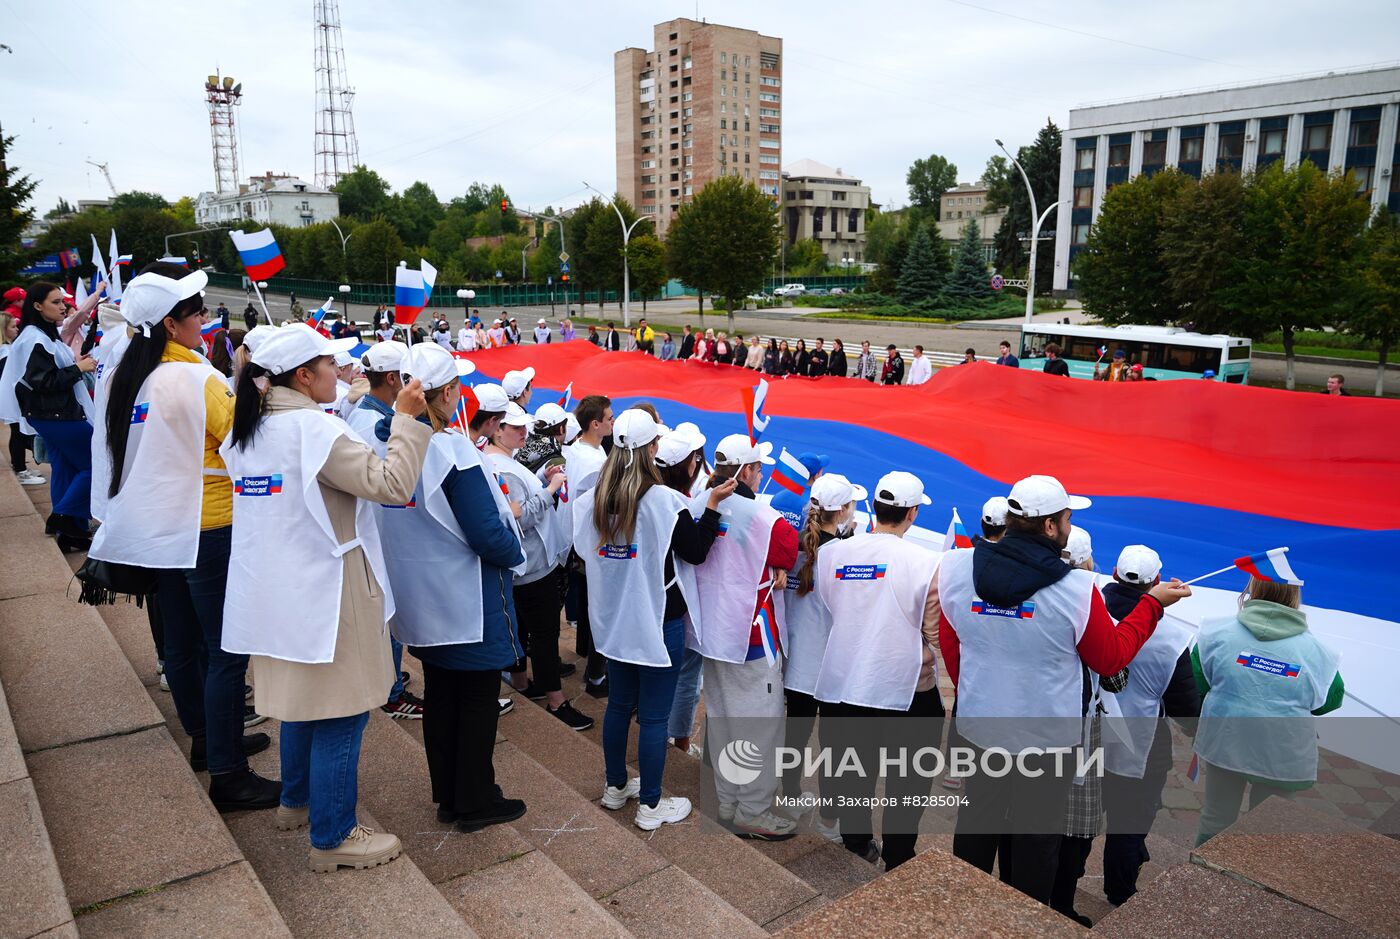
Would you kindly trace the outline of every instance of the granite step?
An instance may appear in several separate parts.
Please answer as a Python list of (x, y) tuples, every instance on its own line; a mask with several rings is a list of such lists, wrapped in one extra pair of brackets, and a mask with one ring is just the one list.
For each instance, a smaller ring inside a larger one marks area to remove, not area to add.
[[(621, 926), (625, 934), (661, 937), (727, 935), (762, 935), (762, 931), (724, 899), (684, 871), (674, 870), (671, 860), (653, 847), (665, 830), (649, 834), (635, 829), (627, 812), (625, 823), (575, 790), (510, 741), (500, 741), (494, 755), (497, 778), (507, 796), (525, 800), (528, 814), (515, 822), (470, 835), (449, 834), (439, 822), (423, 829), (435, 843), (468, 856), (467, 866), (524, 848), (543, 856)], [(409, 778), (410, 790), (395, 801), (404, 812), (430, 813), (427, 770), (420, 748), (414, 755), (422, 770), (405, 772), (404, 763), (372, 754), (370, 760), (384, 760), (390, 772)], [(412, 747), (418, 746), (405, 722), (386, 722), (386, 733), (396, 733)], [(366, 799), (380, 798), (375, 786), (361, 785)], [(510, 910), (500, 907), (487, 913), (494, 922)], [(499, 880), (504, 874), (497, 872), (482, 880)], [(396, 752), (393, 744), (385, 746), (384, 755)], [(502, 731), (515, 714), (502, 718)], [(626, 829), (651, 837), (631, 837)], [(497, 829), (512, 831), (518, 842)]]

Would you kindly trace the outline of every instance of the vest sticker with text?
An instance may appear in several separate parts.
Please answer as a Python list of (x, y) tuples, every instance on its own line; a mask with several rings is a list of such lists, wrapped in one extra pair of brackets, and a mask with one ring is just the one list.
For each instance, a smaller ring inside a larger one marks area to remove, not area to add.
[(604, 544), (599, 547), (598, 556), (602, 558), (624, 560), (636, 559), (638, 552), (638, 546), (636, 542), (629, 544)]
[(974, 598), (970, 607), (971, 612), (978, 615), (1020, 619), (1030, 619), (1034, 617), (1035, 609), (1035, 602), (1028, 600), (1014, 607), (1006, 607), (994, 605), (979, 598)]
[(1242, 651), (1237, 657), (1236, 663), (1243, 666), (1270, 674), (1293, 678), (1298, 677), (1301, 666)]
[(131, 424), (137, 424), (145, 423), (148, 419), (150, 408), (150, 402), (136, 404), (133, 409)]
[(887, 564), (852, 565), (848, 564), (836, 567), (834, 579), (846, 581), (865, 581), (882, 579), (886, 576)]
[(381, 504), (383, 508), (396, 509), (402, 509), (416, 507), (416, 497), (408, 502), (403, 504)]
[(265, 496), (282, 493), (283, 476), (280, 474), (257, 476), (245, 476), (234, 479), (234, 495), (251, 496)]

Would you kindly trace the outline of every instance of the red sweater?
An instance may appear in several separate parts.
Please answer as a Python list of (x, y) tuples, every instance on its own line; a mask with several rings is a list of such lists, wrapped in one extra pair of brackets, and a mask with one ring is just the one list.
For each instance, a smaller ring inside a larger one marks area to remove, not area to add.
[[(1164, 611), (1160, 601), (1145, 593), (1132, 611), (1115, 625), (1107, 610), (1099, 589), (1094, 587), (1088, 621), (1077, 648), (1081, 659), (1090, 670), (1100, 675), (1113, 675), (1128, 665), (1154, 631)], [(939, 644), (949, 678), (956, 688), (959, 675), (960, 646), (957, 634), (944, 612), (940, 611)]]
[[(768, 569), (790, 571), (796, 562), (799, 548), (799, 539), (796, 529), (785, 519), (779, 518), (774, 523), (765, 564), (765, 570), (759, 572), (758, 584), (768, 579)], [(753, 614), (756, 619), (761, 608), (772, 605), (771, 592), (767, 587), (758, 593)], [(762, 642), (757, 624), (751, 628), (749, 645), (751, 650), (756, 647), (761, 648)]]

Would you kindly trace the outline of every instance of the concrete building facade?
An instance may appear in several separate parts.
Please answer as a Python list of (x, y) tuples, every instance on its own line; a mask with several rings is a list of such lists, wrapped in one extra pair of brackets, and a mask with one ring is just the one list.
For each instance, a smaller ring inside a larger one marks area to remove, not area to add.
[(848, 267), (865, 262), (866, 232), (866, 216), (871, 204), (871, 190), (858, 179), (813, 160), (803, 158), (783, 171), (782, 202), (783, 237), (789, 246), (802, 239), (813, 239), (819, 243), (832, 265)]
[(1005, 207), (990, 213), (985, 211), (988, 188), (984, 181), (973, 183), (960, 183), (954, 188), (944, 193), (940, 200), (939, 234), (946, 242), (955, 243), (960, 241), (964, 229), (970, 220), (976, 222), (986, 259), (990, 262), (994, 256), (994, 238), (1008, 211)]
[(1108, 189), (1141, 173), (1151, 174), (1169, 166), (1198, 177), (1204, 173), (1230, 171), (1246, 173), (1277, 160), (1290, 167), (1308, 159), (1329, 173), (1352, 172), (1356, 177), (1360, 196), (1370, 203), (1373, 211), (1384, 205), (1400, 212), (1400, 66), (1352, 71), (1072, 109), (1063, 135), (1059, 196), (1063, 200), (1056, 224), (1054, 286), (1057, 291), (1073, 289), (1072, 260), (1083, 247)]
[(302, 227), (329, 220), (339, 216), (339, 198), (337, 194), (293, 176), (269, 173), (262, 176), (251, 177), (247, 185), (240, 184), (238, 192), (201, 192), (195, 202), (195, 222), (202, 226), (241, 221), (297, 227)]
[(652, 52), (630, 47), (614, 53), (617, 189), (663, 235), (677, 212), (708, 182), (722, 175), (736, 175), (753, 182), (778, 205), (781, 194), (782, 40), (749, 30), (681, 18), (655, 25)]

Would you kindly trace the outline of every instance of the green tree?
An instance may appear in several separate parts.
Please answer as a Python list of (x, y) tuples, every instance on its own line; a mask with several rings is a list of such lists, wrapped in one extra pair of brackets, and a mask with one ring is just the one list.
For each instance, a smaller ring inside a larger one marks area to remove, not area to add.
[[(603, 289), (606, 282), (604, 260), (590, 249), (589, 235), (595, 227), (608, 222), (603, 213), (610, 217), (612, 227), (617, 227), (617, 218), (608, 206), (595, 196), (590, 201), (575, 208), (564, 223), (566, 250), (570, 257), (572, 288), (577, 290), (580, 306), (585, 305), (586, 292), (597, 291), (600, 310), (603, 305)], [(600, 248), (601, 242), (597, 240), (592, 242), (592, 249)]]
[[(619, 210), (627, 226), (637, 225), (632, 230), (632, 240), (639, 235), (652, 232), (653, 226), (649, 220), (637, 222), (639, 215), (628, 201), (619, 194), (614, 197), (613, 205), (617, 206), (616, 212), (610, 204), (603, 203), (583, 234), (583, 252), (587, 264), (592, 267), (594, 280), (604, 291), (613, 289), (621, 300), (623, 280), (623, 257), (622, 228), (618, 218)], [(600, 294), (600, 309), (603, 300)]]
[(866, 215), (866, 237), (865, 260), (877, 264), (883, 264), (890, 246), (900, 235), (902, 227), (902, 219), (900, 213), (883, 212), (873, 208)]
[(357, 226), (354, 235), (347, 244), (347, 255), (350, 277), (356, 281), (375, 283), (393, 283), (395, 269), (401, 260), (409, 260), (404, 243), (393, 225), (383, 217)]
[(389, 217), (406, 243), (414, 245), (428, 244), (429, 237), (437, 223), (445, 217), (445, 211), (431, 187), (425, 182), (417, 181), (392, 198)]
[(638, 235), (634, 235), (628, 244), (627, 259), (629, 264), (631, 287), (642, 299), (644, 312), (648, 298), (656, 298), (665, 286), (668, 279), (665, 261), (665, 248), (655, 234), (648, 231)]
[(947, 251), (941, 239), (930, 236), (927, 226), (919, 226), (914, 232), (910, 240), (907, 254), (903, 262), (897, 285), (898, 299), (908, 305), (937, 301), (946, 283), (948, 266)]
[(110, 207), (112, 211), (119, 211), (130, 208), (151, 208), (162, 209), (170, 207), (168, 201), (160, 194), (141, 191), (130, 191), (119, 194), (113, 199)]
[(1003, 155), (993, 155), (988, 159), (981, 180), (988, 188), (983, 207), (984, 214), (993, 213), (1008, 205), (1012, 194), (1012, 185), (1020, 185), (1019, 176)]
[(722, 176), (701, 189), (694, 199), (681, 207), (668, 233), (667, 248), (668, 265), (674, 274), (688, 285), (710, 291), (725, 298), (731, 332), (735, 305), (747, 295), (761, 289), (780, 247), (779, 221), (771, 200), (752, 183), (735, 176)]
[(22, 175), (8, 162), (8, 155), (15, 138), (0, 133), (0, 281), (13, 281), (19, 269), (27, 265), (36, 252), (20, 249), (21, 232), (33, 221), (34, 214), (29, 202), (38, 182), (27, 175)]
[(1400, 339), (1400, 218), (1382, 207), (1363, 237), (1357, 282), (1358, 286), (1354, 302), (1347, 313), (1343, 324), (1347, 331), (1377, 343), (1378, 361), (1375, 388), (1376, 397), (1383, 396), (1388, 353)]
[(1150, 175), (1140, 175), (1129, 182), (1115, 186), (1103, 199), (1101, 210), (1082, 252), (1075, 259), (1076, 288), (1086, 310), (1105, 324), (1162, 325), (1177, 321), (1179, 310), (1169, 274), (1161, 258), (1163, 221), (1169, 202), (1184, 189), (1196, 184), (1194, 178), (1172, 170)]
[[(1159, 232), (1161, 262), (1178, 311), (1175, 321), (1203, 333), (1228, 332), (1233, 312), (1222, 303), (1223, 291), (1231, 283), (1233, 263), (1241, 255), (1245, 180), (1237, 172), (1208, 174), (1198, 182), (1187, 177), (1178, 190), (1167, 198)], [(1184, 175), (1168, 169), (1154, 177)]]
[(989, 298), (993, 295), (979, 227), (975, 218), (969, 220), (964, 227), (953, 258), (953, 268), (944, 291), (945, 296), (960, 299), (978, 299)]
[(67, 202), (66, 198), (60, 197), (58, 203), (50, 210), (44, 214), (43, 218), (47, 220), (71, 215), (75, 213), (74, 208)]
[(387, 181), (376, 172), (361, 164), (345, 175), (330, 189), (339, 195), (339, 212), (341, 216), (367, 222), (387, 213), (390, 208), (390, 187)]
[(787, 273), (794, 276), (818, 276), (825, 273), (829, 265), (828, 259), (820, 243), (813, 239), (800, 239), (793, 244), (784, 246), (785, 254), (785, 262)]
[(1357, 197), (1355, 178), (1349, 175), (1328, 177), (1311, 160), (1287, 169), (1277, 162), (1252, 177), (1244, 192), (1242, 251), (1232, 269), (1232, 284), (1221, 291), (1223, 303), (1236, 312), (1232, 331), (1257, 338), (1277, 330), (1281, 333), (1286, 361), (1286, 388), (1295, 386), (1294, 342), (1296, 331), (1333, 325), (1345, 315), (1354, 286), (1351, 280), (1369, 212), (1366, 203)]
[(183, 196), (170, 206), (170, 210), (175, 217), (182, 230), (193, 230), (195, 226), (195, 202), (190, 196)]
[[(997, 269), (1008, 276), (1018, 276), (1028, 270), (1028, 244), (1020, 241), (1022, 233), (1028, 238), (1033, 226), (1030, 204), (1025, 185), (1018, 172), (1012, 166), (1007, 176), (1011, 184), (998, 191), (998, 198), (1006, 198), (1008, 212), (998, 230), (995, 240)], [(1029, 179), (1036, 198), (1038, 208), (1041, 213), (1058, 200), (1061, 142), (1061, 130), (1048, 119), (1046, 126), (1040, 130), (1033, 144), (1019, 148), (1017, 158)], [(1037, 259), (1037, 294), (1048, 294), (1053, 286), (1054, 238), (1040, 241)], [(1054, 213), (1046, 220), (1050, 233), (1054, 231)], [(1068, 207), (1062, 206), (1055, 211), (1068, 211)]]
[(957, 185), (957, 167), (941, 155), (933, 154), (928, 157), (915, 160), (907, 172), (906, 179), (909, 190), (910, 201), (913, 205), (932, 211), (934, 218), (939, 218), (941, 195)]

